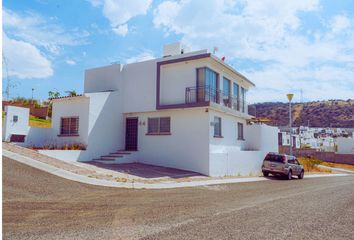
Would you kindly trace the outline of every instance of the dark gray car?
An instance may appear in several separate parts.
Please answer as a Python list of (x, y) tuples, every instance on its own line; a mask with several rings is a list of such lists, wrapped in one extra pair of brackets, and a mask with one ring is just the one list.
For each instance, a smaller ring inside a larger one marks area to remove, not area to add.
[(262, 169), (263, 174), (264, 176), (268, 176), (270, 174), (275, 175), (286, 176), (288, 180), (291, 180), (293, 175), (297, 176), (299, 179), (303, 179), (304, 175), (304, 170), (303, 165), (300, 164), (296, 158), (296, 157), (288, 155), (275, 153), (268, 153), (263, 162)]

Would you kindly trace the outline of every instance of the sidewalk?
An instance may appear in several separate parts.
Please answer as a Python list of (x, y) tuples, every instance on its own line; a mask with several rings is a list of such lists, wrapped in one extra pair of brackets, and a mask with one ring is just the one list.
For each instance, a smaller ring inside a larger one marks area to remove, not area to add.
[[(234, 177), (216, 178), (205, 176), (191, 177), (187, 177), (179, 179), (172, 179), (166, 178), (149, 180), (139, 177), (135, 178), (128, 174), (116, 172), (106, 169), (100, 169), (94, 166), (76, 162), (74, 163), (70, 163), (45, 156), (33, 150), (28, 149), (16, 146), (11, 144), (3, 143), (3, 156), (10, 158), (14, 160), (30, 166), (55, 175), (66, 179), (88, 184), (110, 187), (130, 188), (139, 189), (157, 189), (170, 188), (189, 187), (231, 183), (235, 183), (261, 181), (271, 180), (263, 177)], [(306, 178), (336, 176), (345, 176), (349, 174), (315, 174), (311, 175), (307, 175)]]

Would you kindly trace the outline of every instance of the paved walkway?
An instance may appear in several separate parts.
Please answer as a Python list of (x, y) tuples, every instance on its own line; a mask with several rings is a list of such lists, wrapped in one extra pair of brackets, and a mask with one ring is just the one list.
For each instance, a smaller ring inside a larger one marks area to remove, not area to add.
[[(174, 188), (221, 184), (246, 182), (263, 181), (268, 180), (272, 178), (256, 177), (235, 177), (215, 178), (201, 175), (183, 176), (180, 178), (161, 177), (150, 179), (115, 171), (111, 169), (105, 169), (93, 165), (76, 162), (75, 163), (71, 163), (63, 161), (40, 154), (33, 150), (7, 143), (3, 143), (3, 156), (52, 174), (67, 179), (83, 183), (94, 185), (112, 187), (130, 188), (143, 189), (141, 188), (153, 189)], [(345, 176), (349, 174), (312, 174), (305, 178), (335, 176)]]

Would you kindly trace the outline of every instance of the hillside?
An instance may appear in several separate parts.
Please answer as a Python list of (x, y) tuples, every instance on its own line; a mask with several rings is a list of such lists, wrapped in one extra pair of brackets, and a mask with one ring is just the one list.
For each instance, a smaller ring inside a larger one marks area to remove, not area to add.
[[(333, 127), (354, 128), (354, 100), (329, 100), (327, 101), (323, 101), (300, 103), (296, 103), (292, 104), (293, 124), (295, 126), (304, 125), (302, 126), (319, 127)], [(255, 115), (255, 110), (257, 117), (267, 118), (271, 120), (270, 125), (279, 126), (287, 126), (289, 121), (288, 105), (287, 103), (273, 102), (267, 102), (265, 103), (258, 103), (249, 106), (249, 112), (251, 115)]]

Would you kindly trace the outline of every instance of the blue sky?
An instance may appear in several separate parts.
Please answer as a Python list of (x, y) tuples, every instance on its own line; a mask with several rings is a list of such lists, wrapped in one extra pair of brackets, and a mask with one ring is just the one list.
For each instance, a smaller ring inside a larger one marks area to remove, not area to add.
[(162, 48), (164, 44), (180, 41), (190, 46), (193, 50), (208, 49), (212, 51), (214, 45), (218, 47), (217, 56), (226, 56), (226, 62), (254, 82), (257, 86), (248, 93), (248, 102), (286, 101), (285, 93), (295, 92), (295, 101), (305, 100), (342, 99), (354, 98), (354, 5), (352, 0), (333, 1), (329, 0), (262, 0), (184, 0), (180, 1), (128, 0), (90, 0), (62, 1), (41, 0), (25, 1), (3, 0), (3, 63), (3, 91), (6, 86), (6, 76), (11, 80), (10, 97), (24, 96), (29, 98), (34, 87), (34, 98), (44, 99), (48, 97), (48, 91), (58, 91), (64, 94), (68, 90), (75, 90), (80, 94), (83, 90), (84, 69), (105, 65), (115, 62), (127, 63), (149, 59), (161, 56)]

